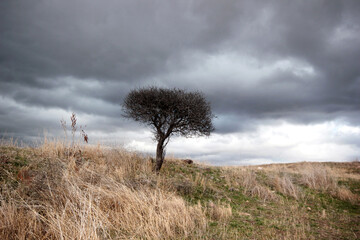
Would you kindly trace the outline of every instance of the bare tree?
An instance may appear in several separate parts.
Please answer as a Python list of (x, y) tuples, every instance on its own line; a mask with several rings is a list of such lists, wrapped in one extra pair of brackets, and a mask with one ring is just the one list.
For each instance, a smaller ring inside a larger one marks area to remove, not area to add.
[(159, 172), (163, 163), (165, 155), (164, 150), (172, 135), (178, 135), (187, 137), (196, 136), (209, 136), (214, 129), (212, 122), (213, 114), (212, 115), (210, 104), (200, 92), (187, 92), (181, 89), (168, 89), (153, 87), (132, 90), (127, 96), (124, 101), (123, 107), (125, 112), (124, 116), (149, 125), (152, 129), (157, 142), (155, 171)]

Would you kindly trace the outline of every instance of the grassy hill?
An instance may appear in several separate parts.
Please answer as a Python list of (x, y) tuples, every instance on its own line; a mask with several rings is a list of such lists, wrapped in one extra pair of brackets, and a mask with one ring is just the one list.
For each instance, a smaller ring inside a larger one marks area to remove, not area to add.
[(153, 173), (150, 159), (133, 152), (128, 152), (122, 149), (111, 149), (99, 146), (78, 146), (71, 148), (60, 142), (46, 142), (41, 146), (34, 148), (20, 148), (12, 144), (1, 144), (0, 149), (0, 239), (360, 239), (360, 163), (309, 163), (279, 164), (245, 167), (216, 167), (200, 164), (187, 164), (177, 159), (167, 159), (159, 175)]

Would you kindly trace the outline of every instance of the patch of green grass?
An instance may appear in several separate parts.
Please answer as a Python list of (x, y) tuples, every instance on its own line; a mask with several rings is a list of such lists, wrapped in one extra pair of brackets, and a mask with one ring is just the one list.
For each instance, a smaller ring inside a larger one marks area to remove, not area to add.
[(257, 217), (255, 220), (256, 224), (259, 225), (264, 225), (264, 220), (261, 218)]
[(218, 226), (218, 222), (217, 221), (213, 221), (209, 223), (209, 226), (212, 227), (217, 227)]
[(29, 160), (27, 156), (27, 152), (26, 151), (19, 148), (7, 147), (1, 147), (0, 150), (0, 181), (9, 182), (13, 181), (17, 174), (21, 168), (29, 165)]
[(193, 204), (197, 204), (200, 200), (201, 203), (203, 203), (211, 201), (215, 201), (218, 199), (215, 197), (216, 191), (215, 193), (212, 189), (208, 189), (208, 188), (204, 190), (203, 189), (201, 186), (196, 186), (194, 187), (193, 188), (193, 192), (192, 190), (191, 194), (183, 195), (183, 198), (189, 202)]
[(355, 214), (359, 214), (360, 216), (360, 205), (358, 204), (354, 204), (348, 201), (342, 200), (335, 198), (329, 194), (327, 193), (320, 192), (316, 193), (316, 191), (314, 194), (320, 204), (315, 204), (314, 206), (316, 210), (323, 209), (335, 209), (339, 211), (347, 211), (350, 213)]
[(28, 164), (28, 160), (25, 158), (27, 157), (21, 156), (20, 155), (15, 157), (15, 161), (12, 164), (17, 167), (21, 167), (29, 165)]

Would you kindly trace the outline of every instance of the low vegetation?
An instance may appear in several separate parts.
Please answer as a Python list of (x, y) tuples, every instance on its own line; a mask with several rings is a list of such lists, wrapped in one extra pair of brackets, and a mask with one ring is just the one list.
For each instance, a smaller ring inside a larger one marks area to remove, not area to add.
[(13, 144), (3, 143), (0, 148), (0, 239), (360, 239), (360, 163), (302, 163), (239, 167), (214, 167), (196, 163), (190, 164), (177, 159), (167, 158), (159, 175), (154, 173), (151, 159), (142, 155), (122, 149), (112, 149), (100, 146), (91, 146), (69, 145), (62, 142), (48, 141), (36, 148), (25, 147), (19, 148)]

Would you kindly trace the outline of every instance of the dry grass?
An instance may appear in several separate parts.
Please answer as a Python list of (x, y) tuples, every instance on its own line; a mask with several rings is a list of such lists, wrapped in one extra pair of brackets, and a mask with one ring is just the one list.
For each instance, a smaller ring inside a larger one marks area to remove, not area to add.
[[(326, 192), (339, 199), (349, 201), (354, 204), (360, 201), (359, 196), (350, 191), (347, 187), (338, 185), (338, 181), (345, 178), (339, 178), (339, 172), (343, 172), (343, 169), (335, 168), (331, 168), (328, 166), (321, 163), (301, 163), (297, 164), (279, 164), (265, 165), (260, 167), (256, 166), (244, 167), (223, 167), (224, 175), (227, 185), (232, 189), (242, 188), (244, 193), (249, 196), (256, 197), (265, 201), (273, 201), (279, 199), (272, 189), (285, 196), (291, 197), (298, 200), (306, 196), (302, 190), (302, 186), (305, 186), (311, 189)], [(263, 176), (264, 180), (259, 181), (259, 176)], [(358, 163), (349, 163), (353, 165)], [(357, 176), (352, 179), (357, 179)]]
[(349, 201), (353, 204), (358, 204), (356, 203), (360, 202), (360, 197), (357, 195), (351, 192), (348, 188), (342, 187), (338, 187), (333, 195), (338, 198), (345, 201)]
[[(127, 239), (132, 238), (161, 239), (192, 238), (203, 235), (207, 227), (206, 208), (199, 205), (190, 206), (180, 197), (156, 186), (157, 176), (152, 173), (148, 160), (139, 155), (121, 150), (104, 149), (99, 146), (91, 147), (79, 147), (69, 150), (60, 142), (46, 142), (39, 148), (28, 150), (28, 157), (34, 157), (30, 165), (22, 168), (18, 171), (29, 176), (27, 181), (14, 175), (9, 177), (19, 183), (15, 187), (10, 184), (2, 186), (1, 190), (0, 221), (2, 225), (0, 229), (0, 239)], [(215, 208), (222, 218), (221, 207)]]
[(332, 170), (328, 168), (323, 166), (313, 165), (307, 165), (300, 171), (301, 175), (301, 183), (310, 188), (318, 190), (328, 191), (332, 191), (336, 189), (337, 187), (337, 182), (335, 178), (333, 177)]
[(318, 169), (325, 168), (328, 172), (330, 169), (331, 176), (336, 178), (343, 179), (350, 179), (348, 178), (360, 180), (360, 162), (354, 161), (352, 162), (301, 162), (295, 163), (279, 164), (275, 164), (263, 165), (255, 167), (250, 167), (253, 169), (260, 167), (264, 170), (273, 172), (275, 171), (293, 174), (303, 173), (314, 168)]
[(297, 200), (303, 197), (303, 193), (301, 191), (300, 187), (295, 184), (294, 181), (290, 175), (286, 174), (280, 174), (284, 176), (280, 176), (276, 175), (272, 177), (269, 183), (270, 185), (274, 187), (275, 190), (283, 194), (283, 195), (292, 197), (296, 199)]
[(272, 200), (276, 200), (277, 198), (276, 194), (272, 191), (264, 184), (258, 181), (256, 172), (248, 168), (223, 168), (226, 173), (224, 174), (227, 185), (232, 188), (236, 187), (234, 188), (242, 187), (244, 194), (261, 199), (264, 201)]
[(300, 182), (306, 186), (313, 189), (322, 191), (327, 192), (336, 197), (342, 200), (346, 200), (355, 203), (360, 200), (358, 196), (350, 191), (350, 190), (343, 186), (339, 186), (338, 183), (339, 177), (338, 179), (337, 175), (334, 170), (326, 166), (322, 166), (318, 164), (314, 165), (315, 164), (306, 164), (304, 168), (300, 170), (301, 176)]
[(210, 201), (207, 206), (206, 212), (210, 217), (213, 220), (224, 222), (226, 222), (232, 215), (232, 209), (230, 205), (229, 204), (225, 205), (224, 205), (219, 202), (216, 204), (211, 201)]
[(18, 148), (15, 143), (6, 142), (0, 148), (0, 239), (358, 239), (360, 232), (358, 225), (359, 183), (356, 178), (344, 180), (338, 173), (359, 174), (352, 167), (359, 163), (352, 163), (348, 166), (317, 163), (280, 164), (248, 167), (216, 167), (194, 164), (185, 164), (177, 159), (167, 159), (159, 176), (153, 173), (151, 160), (139, 154), (121, 149), (76, 144), (72, 145), (62, 141), (46, 141), (37, 148)]
[[(297, 164), (276, 164), (260, 166), (230, 167), (223, 167), (222, 172), (226, 185), (234, 194), (239, 191), (250, 197), (255, 197), (263, 203), (257, 203), (254, 207), (258, 210), (253, 210), (253, 215), (249, 209), (253, 202), (245, 199), (246, 207), (241, 206), (237, 214), (241, 216), (241, 221), (254, 223), (260, 230), (252, 228), (250, 235), (256, 232), (262, 236), (255, 239), (339, 239), (343, 238), (358, 239), (360, 231), (358, 224), (358, 206), (360, 202), (358, 183), (356, 173), (350, 173), (345, 176), (356, 176), (352, 178), (339, 178), (339, 172), (350, 172), (355, 163), (334, 164), (322, 163), (299, 163)], [(354, 184), (351, 191), (349, 188), (351, 181)], [(347, 210), (336, 209), (341, 206)], [(353, 217), (346, 213), (352, 211)], [(340, 184), (339, 181), (344, 182), (348, 185)], [(343, 230), (338, 229), (341, 224)], [(276, 207), (272, 207), (274, 203), (276, 203)], [(246, 230), (249, 225), (245, 225)], [(340, 215), (343, 210), (345, 213)], [(314, 236), (315, 231), (318, 235)]]

